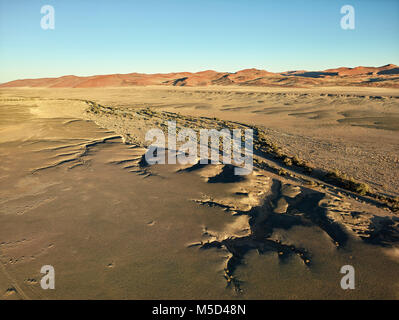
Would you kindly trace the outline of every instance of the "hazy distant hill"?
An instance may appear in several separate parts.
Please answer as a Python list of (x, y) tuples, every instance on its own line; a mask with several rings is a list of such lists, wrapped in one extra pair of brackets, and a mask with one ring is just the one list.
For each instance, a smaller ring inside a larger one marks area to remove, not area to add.
[(246, 69), (233, 73), (208, 70), (195, 73), (187, 72), (160, 74), (143, 74), (137, 73), (121, 74), (99, 75), (85, 77), (81, 77), (70, 75), (54, 78), (26, 79), (13, 81), (1, 84), (0, 87), (59, 87), (74, 88), (109, 87), (143, 86), (148, 85), (191, 86), (226, 85), (259, 86), (299, 87), (320, 86), (365, 86), (399, 88), (399, 67), (393, 64), (389, 64), (379, 67), (365, 67), (361, 66), (353, 68), (349, 68), (343, 67), (321, 71), (307, 71), (305, 70), (276, 73), (269, 72), (265, 70), (251, 69)]

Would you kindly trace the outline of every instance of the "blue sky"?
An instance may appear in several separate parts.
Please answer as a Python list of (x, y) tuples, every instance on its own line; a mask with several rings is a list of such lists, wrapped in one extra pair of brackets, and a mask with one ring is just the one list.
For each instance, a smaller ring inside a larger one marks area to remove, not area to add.
[[(152, 0), (140, 1), (116, 0), (112, 1), (96, 0), (0, 0), (0, 82), (23, 78), (51, 77), (71, 74), (82, 75), (140, 72), (147, 73), (181, 71), (197, 71), (210, 69), (233, 72), (245, 68), (258, 68), (276, 72), (297, 69), (317, 70), (341, 66), (353, 67), (359, 65), (379, 66), (389, 63), (399, 64), (399, 0), (363, 0), (357, 1), (313, 0), (228, 0)], [(340, 24), (341, 16), (340, 9), (345, 3), (355, 7), (355, 30), (342, 30)], [(48, 4), (55, 8), (55, 30), (44, 30), (40, 28), (41, 7)]]

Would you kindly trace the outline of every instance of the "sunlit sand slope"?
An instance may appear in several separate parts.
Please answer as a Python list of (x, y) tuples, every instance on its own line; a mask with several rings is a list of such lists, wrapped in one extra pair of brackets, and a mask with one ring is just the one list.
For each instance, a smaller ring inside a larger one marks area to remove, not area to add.
[[(351, 99), (365, 104), (366, 97), (322, 96), (314, 92), (301, 98), (302, 92), (279, 97), (275, 93), (224, 91), (172, 91), (148, 88), (134, 91), (85, 92), (51, 91), (3, 91), (0, 103), (0, 299), (93, 298), (195, 298), (212, 299), (251, 298), (335, 298), (342, 299), (365, 298), (399, 298), (398, 255), (399, 236), (397, 203), (393, 189), (379, 187), (375, 179), (365, 187), (367, 181), (350, 178), (330, 171), (337, 168), (329, 150), (311, 162), (306, 147), (301, 149), (284, 144), (298, 136), (309, 140), (316, 152), (323, 152), (323, 147), (314, 143), (317, 132), (321, 142), (326, 143), (325, 136), (320, 134), (327, 122), (331, 128), (352, 125), (333, 118), (339, 111), (331, 111), (333, 116), (311, 118), (286, 113), (307, 113), (313, 100), (321, 108), (329, 101), (343, 109), (358, 107)], [(255, 166), (252, 174), (239, 178), (233, 175), (233, 165), (148, 165), (143, 157), (148, 145), (143, 136), (149, 128), (164, 128), (168, 120), (175, 120), (179, 128), (253, 128), (255, 135)], [(356, 290), (341, 290), (339, 269), (348, 263), (356, 269)], [(44, 265), (53, 265), (56, 272), (56, 290), (42, 290), (40, 268)], [(381, 99), (367, 98), (369, 109), (388, 108), (396, 117), (397, 99), (391, 94)], [(390, 143), (397, 147), (391, 128), (356, 127), (355, 130), (369, 130), (371, 139), (391, 135)], [(283, 126), (276, 117), (258, 111), (259, 107), (236, 110), (262, 100), (260, 110), (269, 105), (278, 110), (287, 122)], [(283, 103), (294, 103), (296, 110), (283, 110)], [(339, 142), (340, 135), (332, 133), (332, 144)], [(386, 174), (395, 180), (397, 168)], [(355, 141), (341, 136), (343, 143), (351, 144)], [(310, 135), (301, 135), (308, 126)], [(294, 119), (305, 119), (296, 126)]]

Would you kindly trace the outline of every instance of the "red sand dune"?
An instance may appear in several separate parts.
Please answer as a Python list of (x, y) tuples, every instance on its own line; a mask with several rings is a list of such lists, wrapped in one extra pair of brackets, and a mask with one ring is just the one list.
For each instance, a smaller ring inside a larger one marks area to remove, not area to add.
[(368, 75), (377, 74), (382, 71), (385, 71), (390, 69), (399, 68), (395, 65), (391, 64), (388, 64), (381, 67), (365, 67), (361, 66), (353, 68), (347, 68), (343, 67), (335, 69), (329, 69), (324, 71), (329, 72), (337, 72), (339, 76), (352, 75)]
[(137, 73), (121, 74), (99, 75), (84, 77), (69, 75), (56, 78), (49, 78), (17, 80), (1, 84), (0, 87), (61, 87), (76, 88), (109, 87), (141, 86), (150, 85), (193, 86), (226, 85), (267, 86), (302, 87), (327, 85), (370, 86), (390, 87), (399, 88), (399, 67), (393, 64), (389, 64), (379, 67), (365, 67), (361, 66), (353, 68), (349, 68), (343, 67), (321, 71), (307, 71), (305, 70), (276, 73), (269, 72), (265, 70), (251, 69), (246, 69), (233, 73), (208, 70), (195, 73), (187, 72), (160, 74), (143, 74)]

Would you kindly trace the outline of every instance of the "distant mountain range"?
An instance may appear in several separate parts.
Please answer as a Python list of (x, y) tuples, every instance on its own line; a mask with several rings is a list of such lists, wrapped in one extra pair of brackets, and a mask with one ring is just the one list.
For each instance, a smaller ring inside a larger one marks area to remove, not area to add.
[(62, 88), (84, 88), (107, 87), (121, 87), (155, 85), (178, 86), (199, 86), (222, 85), (256, 86), (279, 87), (302, 87), (325, 86), (365, 86), (380, 87), (399, 88), (399, 68), (397, 65), (390, 64), (379, 67), (365, 67), (361, 66), (353, 68), (342, 67), (334, 69), (329, 69), (322, 71), (307, 71), (303, 70), (274, 73), (265, 70), (251, 69), (242, 70), (234, 73), (224, 72), (219, 72), (211, 70), (198, 72), (194, 73), (186, 72), (159, 74), (145, 74), (137, 73), (121, 74), (99, 75), (82, 77), (70, 75), (54, 78), (27, 79), (11, 81), (6, 83), (0, 84), (0, 87), (39, 87)]

